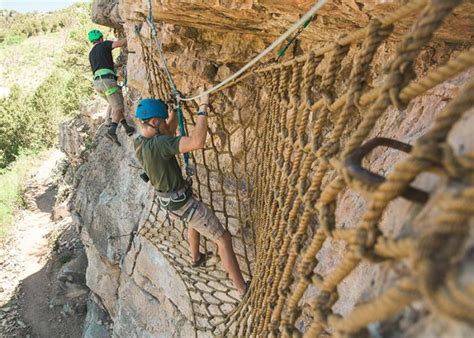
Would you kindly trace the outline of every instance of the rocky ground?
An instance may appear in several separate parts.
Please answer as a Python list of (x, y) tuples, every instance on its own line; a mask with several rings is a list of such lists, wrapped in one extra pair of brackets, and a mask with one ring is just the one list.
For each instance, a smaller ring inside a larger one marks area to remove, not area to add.
[(85, 271), (87, 262), (82, 245), (70, 218), (63, 207), (55, 207), (58, 185), (54, 178), (57, 165), (63, 161), (63, 154), (56, 150), (51, 152), (47, 158), (27, 182), (24, 196), (26, 208), (20, 212), (9, 236), (0, 246), (0, 337), (81, 337), (86, 314), (89, 291), (85, 284)]

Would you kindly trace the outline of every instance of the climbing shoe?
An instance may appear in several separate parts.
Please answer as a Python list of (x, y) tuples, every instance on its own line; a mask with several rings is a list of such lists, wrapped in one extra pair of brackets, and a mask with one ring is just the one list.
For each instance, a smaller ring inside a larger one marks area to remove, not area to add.
[(105, 124), (106, 127), (110, 127), (112, 123), (112, 119), (109, 117), (108, 117)]
[(239, 294), (242, 301), (245, 297), (246, 297), (249, 292), (251, 281), (249, 280), (244, 282), (245, 288), (244, 292), (243, 294), (239, 292)]
[(108, 130), (105, 135), (106, 137), (107, 138), (118, 145), (119, 146), (121, 146), (121, 144), (118, 139), (117, 134), (109, 130)]
[(135, 128), (131, 126), (130, 126), (127, 124), (124, 125), (124, 126), (126, 134), (130, 137), (131, 136), (135, 133)]
[(250, 288), (251, 282), (250, 280), (249, 280), (245, 282), (245, 292), (243, 296), (245, 296), (248, 292)]
[(209, 252), (205, 253), (199, 253), (199, 257), (197, 260), (192, 262), (191, 266), (195, 268), (204, 266), (206, 261), (208, 257), (211, 253)]

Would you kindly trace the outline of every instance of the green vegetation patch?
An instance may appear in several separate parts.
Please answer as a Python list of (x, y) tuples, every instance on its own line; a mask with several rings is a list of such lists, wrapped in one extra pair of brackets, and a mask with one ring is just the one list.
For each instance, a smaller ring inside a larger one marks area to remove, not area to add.
[(26, 38), (22, 35), (7, 35), (9, 36), (2, 37), (0, 41), (1, 41), (0, 43), (2, 46), (6, 46), (19, 44), (23, 42)]
[[(5, 58), (17, 55), (16, 59), (6, 64), (1, 75), (19, 81), (11, 81), (2, 85), (9, 87), (9, 95), (0, 99), (0, 241), (5, 236), (17, 210), (23, 205), (22, 190), (28, 175), (38, 159), (42, 150), (50, 148), (57, 143), (58, 125), (61, 121), (79, 113), (80, 102), (89, 99), (93, 94), (88, 58), (90, 45), (87, 39), (87, 32), (93, 24), (90, 20), (90, 4), (81, 4), (72, 6), (62, 11), (45, 14), (22, 14), (5, 11), (0, 11), (0, 55)], [(27, 86), (26, 81), (37, 81), (36, 86)], [(51, 43), (56, 44), (54, 49), (46, 47)], [(28, 77), (41, 75), (37, 78), (28, 80)], [(45, 66), (45, 58), (49, 58), (48, 66)], [(42, 35), (41, 37), (29, 38), (36, 35)], [(23, 71), (29, 76), (24, 76)]]
[(29, 172), (30, 172), (32, 167), (36, 164), (40, 156), (37, 154), (29, 152), (31, 153), (24, 153), (18, 156), (17, 160), (8, 167), (0, 170), (0, 240), (4, 238), (7, 235), (9, 226), (13, 219), (16, 210), (23, 205), (22, 196), (22, 188)]
[(14, 161), (24, 148), (30, 151), (38, 151), (52, 146), (57, 142), (58, 124), (63, 120), (79, 113), (80, 102), (91, 97), (93, 93), (90, 71), (87, 57), (90, 45), (87, 39), (87, 32), (92, 24), (90, 20), (90, 4), (74, 5), (66, 11), (75, 10), (70, 15), (74, 21), (68, 32), (68, 39), (61, 54), (57, 56), (54, 69), (33, 92), (29, 92), (17, 85), (10, 88), (10, 96), (0, 99), (0, 168), (4, 168)]
[(34, 36), (56, 32), (69, 27), (75, 24), (78, 11), (84, 8), (84, 4), (76, 4), (62, 10), (45, 13), (32, 12), (23, 14), (12, 10), (0, 10), (0, 47), (10, 45), (21, 43), (25, 39)]

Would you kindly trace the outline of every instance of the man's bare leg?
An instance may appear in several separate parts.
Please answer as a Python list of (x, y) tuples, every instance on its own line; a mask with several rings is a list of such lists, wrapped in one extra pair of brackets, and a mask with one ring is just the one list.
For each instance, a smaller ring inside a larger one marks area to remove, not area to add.
[(199, 232), (194, 229), (190, 227), (188, 229), (188, 240), (190, 245), (191, 255), (194, 263), (195, 262), (200, 258), (199, 244), (200, 246), (200, 236)]
[(216, 242), (219, 250), (219, 255), (222, 261), (223, 265), (225, 269), (229, 274), (231, 279), (241, 295), (245, 294), (246, 287), (240, 268), (233, 249), (232, 240), (230, 233), (226, 231)]
[(115, 110), (117, 111), (112, 110), (112, 122), (119, 123), (124, 119), (124, 115), (122, 111), (119, 110)]

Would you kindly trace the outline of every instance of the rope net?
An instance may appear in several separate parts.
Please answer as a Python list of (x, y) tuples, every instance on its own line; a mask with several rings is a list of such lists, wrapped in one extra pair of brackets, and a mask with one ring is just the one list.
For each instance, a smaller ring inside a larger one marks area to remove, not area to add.
[[(474, 49), (465, 51), (418, 79), (413, 69), (416, 58), (444, 20), (461, 1), (425, 1), (415, 0), (383, 19), (373, 19), (367, 27), (350, 35), (341, 36), (333, 45), (281, 64), (259, 67), (239, 80), (239, 88), (249, 93), (246, 103), (238, 108), (233, 105), (234, 88), (228, 87), (216, 95), (223, 109), (209, 115), (209, 138), (205, 149), (193, 154), (196, 171), (194, 182), (195, 194), (212, 208), (223, 224), (231, 232), (244, 278), (253, 280), (250, 291), (241, 301), (216, 255), (202, 268), (192, 268), (185, 225), (178, 222), (163, 224), (157, 201), (152, 202), (148, 219), (139, 231), (160, 250), (184, 281), (191, 304), (196, 335), (201, 332), (235, 336), (258, 335), (308, 336), (360, 334), (370, 323), (386, 321), (415, 301), (421, 301), (438, 314), (469, 322), (474, 319), (474, 285), (460, 282), (460, 256), (469, 233), (469, 220), (474, 214), (474, 153), (457, 155), (446, 140), (452, 127), (474, 104), (474, 80), (470, 80), (435, 118), (428, 130), (412, 146), (381, 138), (366, 140), (376, 123), (391, 106), (401, 110), (414, 98), (473, 66)], [(356, 305), (342, 316), (333, 310), (340, 296), (338, 288), (360, 264), (381, 264), (388, 261), (400, 263), (404, 268), (391, 287), (364, 303)], [(418, 216), (410, 220), (410, 233), (395, 237), (386, 236), (379, 226), (385, 210), (396, 197), (406, 198), (420, 205)], [(389, 38), (398, 21), (412, 18), (413, 24), (401, 40), (386, 67), (383, 82), (374, 89), (368, 83), (374, 58), (380, 45)], [(385, 178), (370, 173), (359, 165), (362, 158), (376, 146), (393, 147), (408, 153)], [(148, 77), (149, 95), (170, 100), (170, 88), (162, 71), (155, 48), (140, 37)], [(348, 191), (356, 192), (366, 200), (366, 207), (356, 227), (347, 228), (338, 221), (336, 210), (342, 195)], [(322, 247), (343, 244), (342, 256), (331, 269), (322, 273), (318, 268)], [(421, 173), (432, 172), (445, 178), (432, 194), (409, 186)], [(186, 122), (192, 133), (194, 107), (185, 102)], [(214, 245), (202, 240), (203, 251), (215, 250)], [(350, 76), (343, 72), (342, 65), (350, 65)]]

